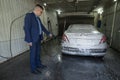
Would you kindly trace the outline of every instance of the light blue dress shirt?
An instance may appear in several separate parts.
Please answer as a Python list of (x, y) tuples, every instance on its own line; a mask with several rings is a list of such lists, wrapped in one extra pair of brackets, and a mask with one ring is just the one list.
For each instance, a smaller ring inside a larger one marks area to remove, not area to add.
[(41, 36), (42, 33), (41, 24), (39, 19), (40, 18), (36, 16), (38, 22), (39, 28), (39, 33)]

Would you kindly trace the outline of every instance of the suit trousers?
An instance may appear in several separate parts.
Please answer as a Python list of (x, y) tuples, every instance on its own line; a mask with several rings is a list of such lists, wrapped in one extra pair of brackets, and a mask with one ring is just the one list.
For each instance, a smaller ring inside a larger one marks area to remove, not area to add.
[(32, 43), (32, 46), (30, 48), (30, 61), (31, 71), (33, 71), (37, 69), (37, 66), (38, 68), (41, 64), (40, 56), (41, 50), (41, 41), (40, 36), (38, 40), (38, 41)]

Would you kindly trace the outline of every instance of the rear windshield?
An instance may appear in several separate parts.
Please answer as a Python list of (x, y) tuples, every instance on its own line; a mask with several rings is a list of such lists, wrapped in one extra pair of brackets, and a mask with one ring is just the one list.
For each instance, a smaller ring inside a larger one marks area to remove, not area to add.
[(94, 28), (96, 27), (90, 26), (86, 25), (88, 26), (85, 25), (83, 26), (70, 26), (67, 31), (72, 32), (78, 33), (76, 32), (80, 33), (78, 32), (83, 33), (81, 32), (86, 33), (92, 33), (94, 31), (98, 31)]

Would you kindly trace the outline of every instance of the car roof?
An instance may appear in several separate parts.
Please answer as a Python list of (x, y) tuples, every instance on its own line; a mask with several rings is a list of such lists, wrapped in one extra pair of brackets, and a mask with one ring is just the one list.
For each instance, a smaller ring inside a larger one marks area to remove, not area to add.
[(78, 29), (76, 28), (83, 29), (81, 28), (86, 29), (87, 28), (88, 29), (92, 28), (93, 30), (94, 26), (90, 24), (73, 24), (68, 27), (70, 28), (74, 28)]

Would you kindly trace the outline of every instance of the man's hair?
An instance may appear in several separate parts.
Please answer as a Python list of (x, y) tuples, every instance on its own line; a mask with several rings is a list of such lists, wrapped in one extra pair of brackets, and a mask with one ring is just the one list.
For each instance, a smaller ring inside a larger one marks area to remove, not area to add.
[(44, 9), (41, 5), (37, 4), (36, 4), (35, 7), (38, 7), (42, 9), (43, 11)]

